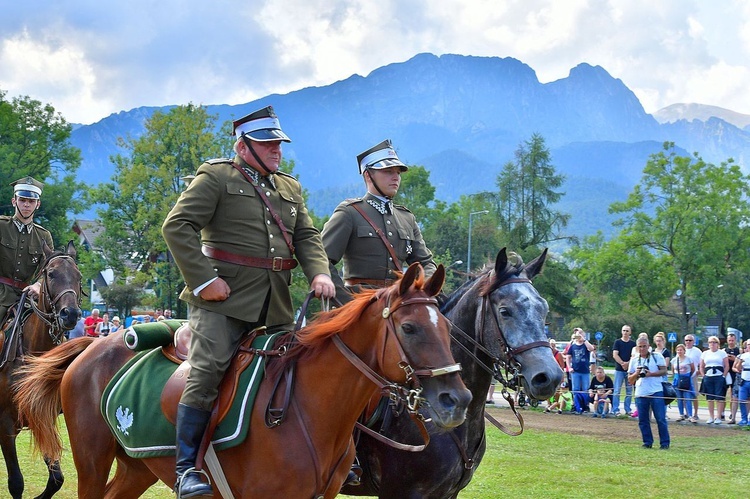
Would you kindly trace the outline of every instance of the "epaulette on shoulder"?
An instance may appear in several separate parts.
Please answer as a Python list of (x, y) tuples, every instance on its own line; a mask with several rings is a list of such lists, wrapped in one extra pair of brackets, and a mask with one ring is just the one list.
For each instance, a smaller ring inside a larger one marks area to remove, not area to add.
[(394, 208), (403, 211), (410, 213), (412, 213), (409, 209), (402, 205), (393, 204)]
[(7, 221), (11, 220), (12, 217), (7, 215), (0, 215), (0, 220)]
[(47, 229), (40, 225), (34, 222), (34, 227), (40, 230), (52, 234)]
[(276, 175), (280, 175), (294, 180), (296, 182), (298, 182), (298, 179), (294, 176), (290, 174), (279, 170), (280, 171), (275, 172)]
[(232, 160), (227, 158), (214, 158), (216, 159), (211, 159), (204, 162), (212, 165), (224, 163), (232, 163)]
[(358, 203), (364, 202), (362, 198), (349, 198), (344, 200), (341, 204), (348, 206)]

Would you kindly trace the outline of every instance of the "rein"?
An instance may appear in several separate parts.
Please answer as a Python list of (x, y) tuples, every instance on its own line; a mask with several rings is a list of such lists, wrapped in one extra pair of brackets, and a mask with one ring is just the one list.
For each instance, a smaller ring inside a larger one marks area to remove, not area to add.
[(42, 270), (43, 275), (42, 280), (43, 286), (38, 300), (39, 306), (36, 301), (30, 300), (29, 302), (34, 312), (43, 322), (49, 326), (48, 332), (54, 344), (58, 345), (62, 343), (65, 330), (57, 308), (57, 306), (62, 297), (69, 293), (73, 294), (79, 307), (81, 302), (80, 289), (77, 291), (70, 288), (65, 289), (52, 299), (52, 294), (49, 288), (48, 268), (51, 263), (58, 259), (69, 259), (75, 264), (74, 259), (68, 255), (59, 255), (52, 258), (46, 262)]

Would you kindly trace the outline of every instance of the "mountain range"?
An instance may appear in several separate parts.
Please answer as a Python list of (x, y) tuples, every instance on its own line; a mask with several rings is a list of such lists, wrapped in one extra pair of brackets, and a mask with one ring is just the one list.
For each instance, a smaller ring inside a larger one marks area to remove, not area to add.
[[(341, 199), (363, 193), (355, 155), (386, 138), (391, 138), (403, 162), (427, 167), (438, 198), (454, 202), (460, 195), (495, 189), (495, 180), (503, 165), (512, 160), (519, 144), (539, 132), (545, 139), (558, 173), (566, 175), (565, 194), (557, 209), (573, 214), (567, 234), (581, 236), (600, 230), (610, 233), (607, 208), (612, 201), (624, 199), (639, 179), (650, 154), (661, 151), (663, 142), (674, 141), (679, 155), (698, 153), (708, 162), (719, 163), (732, 158), (746, 170), (750, 163), (750, 116), (696, 104), (676, 104), (651, 115), (646, 113), (634, 93), (620, 80), (612, 77), (604, 68), (583, 63), (572, 69), (566, 78), (542, 84), (531, 67), (513, 58), (420, 54), (406, 61), (378, 68), (366, 76), (355, 75), (327, 86), (306, 88), (283, 95), (275, 94), (240, 105), (206, 105), (209, 113), (217, 115), (219, 124), (272, 104), (293, 143), (284, 145), (284, 157), (296, 161), (295, 171), (310, 194), (310, 208), (320, 215), (329, 214)], [(157, 110), (166, 111), (170, 108), (143, 107), (112, 115), (94, 124), (74, 127), (70, 142), (82, 150), (83, 160), (78, 176), (89, 185), (110, 180), (114, 169), (108, 158), (118, 152), (117, 137), (138, 137), (144, 132), (144, 122)]]

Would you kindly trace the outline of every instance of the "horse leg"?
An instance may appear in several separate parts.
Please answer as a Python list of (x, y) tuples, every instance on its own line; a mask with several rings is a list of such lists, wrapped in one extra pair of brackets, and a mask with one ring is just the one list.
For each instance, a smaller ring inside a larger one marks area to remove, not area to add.
[(118, 451), (117, 464), (115, 475), (106, 486), (104, 497), (108, 499), (125, 498), (138, 498), (150, 487), (158, 481), (157, 477), (150, 470), (141, 460), (129, 457), (122, 451)]
[(0, 430), (0, 444), (6, 465), (8, 476), (8, 488), (10, 495), (13, 499), (21, 499), (24, 489), (24, 480), (19, 466), (16, 448), (16, 431), (13, 424), (0, 425), (4, 429)]
[(63, 484), (64, 478), (59, 461), (52, 461), (46, 456), (44, 460), (48, 468), (48, 479), (44, 490), (41, 495), (38, 496), (34, 499), (50, 499), (59, 491)]

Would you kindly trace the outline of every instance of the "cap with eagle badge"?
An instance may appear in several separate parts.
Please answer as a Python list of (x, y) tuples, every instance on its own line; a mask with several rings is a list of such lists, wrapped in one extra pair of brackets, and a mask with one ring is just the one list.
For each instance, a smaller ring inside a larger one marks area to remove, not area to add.
[(281, 129), (279, 120), (271, 105), (250, 114), (233, 122), (233, 131), (232, 135), (239, 137), (246, 136), (252, 140), (260, 142), (277, 141), (291, 142), (291, 140)]
[(396, 166), (400, 167), (401, 171), (407, 171), (408, 167), (400, 161), (393, 147), (390, 139), (387, 139), (357, 156), (360, 175), (367, 169), (383, 169)]
[(20, 197), (30, 199), (40, 199), (44, 185), (40, 182), (30, 176), (27, 176), (8, 184), (14, 186), (14, 195)]

